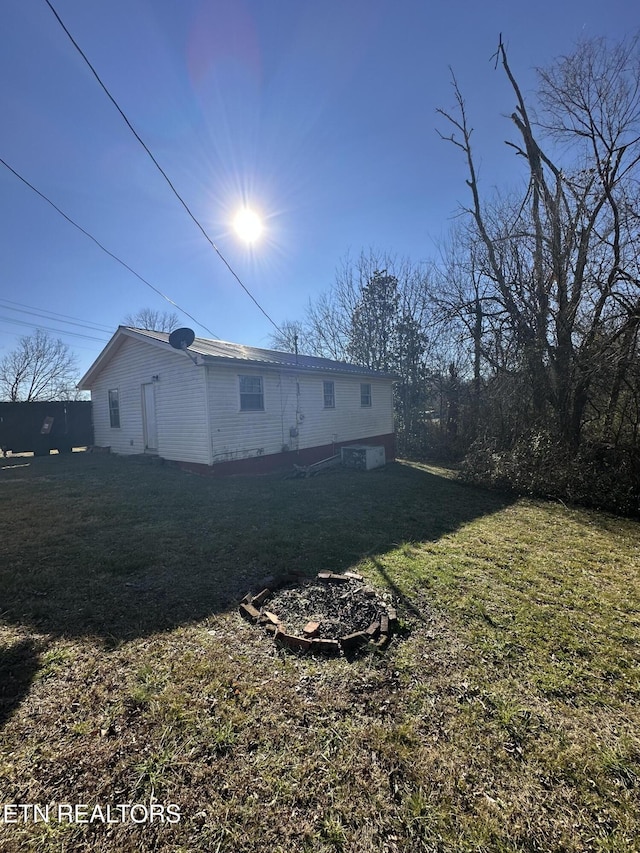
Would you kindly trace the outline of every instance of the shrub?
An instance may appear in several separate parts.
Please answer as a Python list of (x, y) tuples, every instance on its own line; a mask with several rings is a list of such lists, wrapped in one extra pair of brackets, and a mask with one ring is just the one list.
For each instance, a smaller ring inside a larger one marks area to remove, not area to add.
[(465, 481), (495, 488), (514, 490), (524, 494), (564, 500), (573, 503), (633, 516), (640, 516), (640, 458), (635, 448), (623, 446), (616, 447), (598, 442), (585, 442), (575, 450), (560, 443), (548, 432), (536, 430), (519, 437), (510, 448), (502, 448), (492, 439), (478, 440), (471, 446), (462, 463), (458, 476)]

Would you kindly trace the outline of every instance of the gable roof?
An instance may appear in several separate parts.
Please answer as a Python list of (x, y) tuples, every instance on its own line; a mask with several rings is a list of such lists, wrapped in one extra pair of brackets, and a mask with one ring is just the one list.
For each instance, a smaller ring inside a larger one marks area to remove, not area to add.
[[(204, 364), (235, 364), (241, 366), (283, 368), (307, 372), (348, 374), (376, 378), (395, 379), (392, 374), (373, 370), (362, 366), (315, 356), (282, 352), (223, 341), (196, 337), (189, 347), (188, 352), (201, 357)], [(130, 327), (119, 326), (109, 342), (79, 382), (78, 387), (82, 390), (89, 390), (94, 380), (120, 348), (124, 340), (131, 338), (162, 348), (184, 358), (184, 354), (169, 345), (169, 333), (138, 329)]]

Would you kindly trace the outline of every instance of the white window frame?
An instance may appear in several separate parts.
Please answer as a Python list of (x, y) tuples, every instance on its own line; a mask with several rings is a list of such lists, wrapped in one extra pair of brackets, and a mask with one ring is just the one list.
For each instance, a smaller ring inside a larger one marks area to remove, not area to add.
[[(335, 401), (335, 382), (331, 380), (323, 380), (323, 407), (326, 409), (335, 409), (336, 406)], [(327, 393), (329, 390), (329, 396)], [(329, 398), (330, 402), (327, 402)]]
[[(264, 380), (261, 375), (251, 374), (238, 374), (238, 381), (239, 405), (239, 412), (261, 412), (265, 411), (264, 389)], [(243, 380), (258, 380), (260, 384), (260, 391), (242, 391)], [(258, 395), (261, 399), (261, 405), (258, 407), (242, 405), (246, 401), (247, 397), (257, 397)]]
[[(360, 383), (360, 403), (361, 407), (366, 408), (370, 408), (372, 405), (372, 388), (371, 383)], [(365, 391), (366, 388), (369, 391)]]
[[(110, 425), (110, 429), (120, 429), (121, 427), (120, 409), (119, 400), (119, 391), (118, 387), (113, 389), (108, 389), (108, 405)], [(113, 404), (113, 399), (112, 395), (115, 395), (115, 407)], [(117, 423), (113, 422), (117, 419)]]

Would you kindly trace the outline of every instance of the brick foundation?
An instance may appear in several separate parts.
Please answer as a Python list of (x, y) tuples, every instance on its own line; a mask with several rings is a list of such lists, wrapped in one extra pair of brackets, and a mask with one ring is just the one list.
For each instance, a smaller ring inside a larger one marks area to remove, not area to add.
[(294, 465), (305, 466), (318, 462), (340, 452), (341, 447), (356, 444), (363, 444), (373, 446), (384, 446), (387, 462), (395, 460), (395, 433), (357, 439), (303, 449), (216, 463), (210, 466), (204, 464), (174, 461), (169, 464), (203, 475), (236, 475), (240, 474), (251, 475), (272, 473), (280, 471), (292, 470)]

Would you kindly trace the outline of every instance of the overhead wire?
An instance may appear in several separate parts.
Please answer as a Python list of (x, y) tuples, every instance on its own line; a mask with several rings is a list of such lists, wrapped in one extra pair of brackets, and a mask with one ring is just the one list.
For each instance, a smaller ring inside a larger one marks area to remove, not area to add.
[[(73, 354), (80, 350), (91, 353), (95, 359), (96, 351), (100, 351), (102, 344), (98, 345), (98, 350), (96, 350), (96, 344), (86, 341), (73, 340), (72, 344)], [(0, 323), (0, 334), (7, 335), (11, 334), (19, 338), (17, 330), (6, 327)], [(61, 331), (58, 336), (65, 343), (65, 334)]]
[(186, 310), (144, 278), (124, 261), (108, 249), (95, 237), (71, 218), (43, 193), (39, 190), (4, 160), (0, 156), (0, 163), (4, 166), (17, 178), (51, 206), (59, 214), (72, 225), (91, 240), (104, 252), (120, 264), (143, 283), (206, 331), (216, 339), (218, 336)]
[(132, 125), (130, 121), (109, 90), (84, 52), (65, 25), (50, 0), (44, 0), (57, 20), (59, 24), (75, 48), (91, 71), (93, 75), (126, 124), (129, 129), (143, 148), (187, 213), (228, 270), (240, 286), (261, 312), (277, 330), (281, 331), (278, 325), (260, 304), (243, 282), (193, 213), (151, 151)]
[(79, 318), (61, 314), (47, 310), (30, 306), (0, 298), (0, 309), (13, 311), (19, 313), (41, 318), (49, 321), (67, 324), (95, 331), (111, 334), (112, 330), (108, 327), (100, 324), (96, 324), (84, 321)]
[[(78, 332), (63, 330), (37, 324), (38, 328), (66, 336), (70, 336), (104, 343), (108, 342), (109, 338), (101, 338)], [(0, 316), (0, 321), (14, 325), (19, 325), (33, 328), (34, 324), (25, 320)]]

